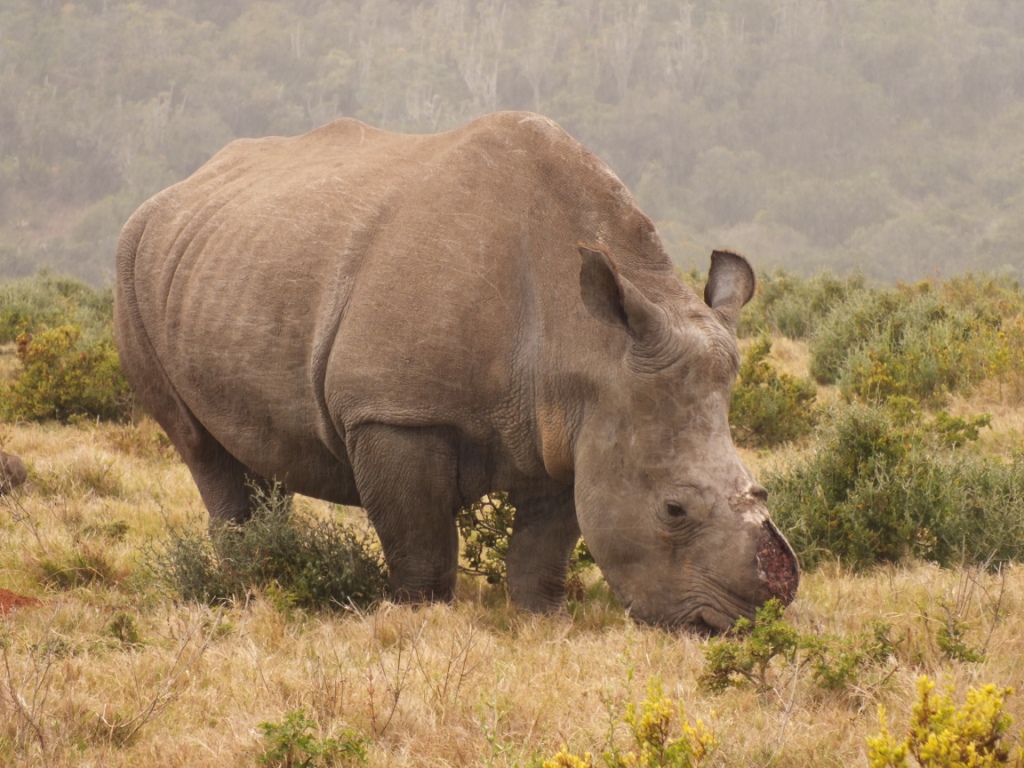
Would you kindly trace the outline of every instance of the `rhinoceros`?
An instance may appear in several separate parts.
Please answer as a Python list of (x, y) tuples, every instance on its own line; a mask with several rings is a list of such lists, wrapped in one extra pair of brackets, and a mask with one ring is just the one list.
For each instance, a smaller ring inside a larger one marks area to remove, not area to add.
[(292, 492), (365, 509), (380, 539), (395, 600), (452, 600), (458, 564), (457, 510), (496, 490), (507, 491), (516, 511), (507, 557), (507, 581), (513, 603), (530, 611), (558, 610), (564, 603), (568, 558), (582, 534), (609, 585), (632, 617), (642, 622), (723, 630), (773, 597), (790, 603), (799, 584), (796, 557), (767, 514), (766, 493), (743, 465), (731, 440), (727, 409), (738, 368), (737, 319), (755, 289), (755, 275), (744, 257), (714, 251), (702, 301), (678, 276), (651, 222), (611, 169), (551, 120), (529, 113), (504, 111), (435, 135), (402, 135), (344, 118), (300, 136), (233, 141), (191, 176), (145, 202), (126, 223), (118, 243), (115, 294), (116, 337), (123, 368), (140, 401), (164, 429), (189, 468), (213, 522), (247, 520), (255, 482), (281, 482)]

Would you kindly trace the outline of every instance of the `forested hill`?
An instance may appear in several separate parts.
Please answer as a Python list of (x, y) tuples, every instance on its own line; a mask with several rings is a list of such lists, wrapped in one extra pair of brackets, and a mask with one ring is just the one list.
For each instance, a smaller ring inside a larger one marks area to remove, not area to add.
[(776, 265), (802, 271), (858, 269), (884, 281), (992, 270), (1019, 279), (1024, 271), (1024, 4), (1018, 0), (462, 0), (291, 0), (285, 3), (232, 0), (80, 0), (4, 0), (0, 5), (0, 278), (30, 273), (45, 265), (101, 283), (110, 281), (115, 238), (123, 221), (144, 198), (188, 174), (233, 137), (298, 133), (340, 116), (354, 116), (382, 127), (415, 132), (440, 131), (497, 108), (533, 109), (553, 117), (612, 165), (656, 222), (670, 251), (681, 267), (704, 266), (711, 247), (730, 246), (748, 253), (761, 268)]

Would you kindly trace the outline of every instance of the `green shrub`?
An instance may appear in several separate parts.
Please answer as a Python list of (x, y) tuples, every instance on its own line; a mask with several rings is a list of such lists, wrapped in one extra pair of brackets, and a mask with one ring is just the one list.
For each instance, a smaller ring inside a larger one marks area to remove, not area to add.
[(868, 631), (849, 637), (840, 637), (823, 634), (804, 635), (801, 639), (801, 647), (805, 662), (810, 668), (814, 682), (819, 688), (829, 691), (846, 691), (854, 689), (862, 684), (860, 674), (871, 665), (881, 665), (886, 663), (897, 649), (891, 635), (892, 627), (883, 621), (873, 621)]
[(23, 333), (17, 338), (17, 355), (22, 367), (7, 389), (4, 408), (5, 418), (38, 421), (54, 419), (65, 423), (76, 418), (123, 420), (130, 416), (132, 398), (128, 385), (122, 374), (117, 353), (110, 336), (86, 337), (78, 326), (63, 325), (34, 335)]
[(1020, 404), (1024, 399), (1024, 315), (1018, 315), (1004, 321), (1003, 325), (996, 338), (996, 342), (988, 355), (988, 374), (998, 382), (1001, 395), (1014, 404)]
[(340, 739), (331, 737), (318, 739), (315, 734), (317, 724), (307, 717), (304, 710), (298, 709), (286, 714), (281, 722), (262, 722), (258, 726), (265, 743), (264, 750), (259, 759), (261, 765), (277, 768), (314, 768), (352, 764), (365, 765), (367, 757), (366, 749), (368, 741), (352, 731), (345, 731), (339, 735)]
[(890, 637), (891, 627), (881, 621), (872, 625), (869, 632), (860, 633), (852, 637), (842, 637), (819, 633), (804, 635), (783, 619), (784, 606), (774, 598), (759, 609), (753, 622), (742, 618), (736, 622), (731, 635), (709, 642), (705, 649), (705, 667), (697, 681), (702, 689), (714, 693), (719, 693), (731, 687), (751, 685), (762, 694), (774, 689), (776, 661), (781, 665), (809, 671), (814, 682), (822, 690), (833, 691), (851, 690), (861, 684), (860, 675), (867, 667), (885, 663), (896, 649)]
[(508, 500), (507, 492), (495, 492), (485, 497), (478, 502), (460, 510), (457, 516), (457, 523), (462, 541), (462, 558), (465, 564), (459, 566), (463, 572), (484, 577), (489, 584), (503, 584), (507, 575), (505, 566), (515, 513), (515, 509)]
[(938, 288), (943, 300), (960, 309), (970, 309), (984, 316), (990, 324), (997, 324), (1003, 319), (1021, 315), (1024, 311), (1024, 293), (1016, 280), (1009, 280), (1005, 276), (966, 274), (946, 279)]
[(901, 499), (884, 503), (883, 494), (890, 493), (889, 477), (907, 456), (913, 432), (886, 412), (863, 406), (855, 405), (845, 408), (837, 407), (823, 420), (828, 425), (817, 434), (818, 449), (811, 456), (782, 475), (769, 473), (764, 479), (773, 499), (773, 515), (799, 554), (804, 567), (813, 567), (821, 558), (834, 555), (857, 566), (881, 560), (899, 560), (917, 531), (914, 522), (905, 518), (898, 506)]
[[(505, 492), (493, 492), (478, 502), (460, 510), (457, 515), (457, 523), (462, 542), (462, 557), (461, 572), (485, 578), (488, 583), (493, 585), (504, 584), (506, 579), (506, 559), (516, 511)], [(595, 565), (593, 558), (584, 542), (580, 540), (570, 560), (568, 589), (576, 596), (583, 592), (582, 574)]]
[(972, 325), (973, 319), (962, 315), (945, 316), (924, 313), (901, 328), (897, 323), (887, 326), (870, 342), (853, 349), (847, 358), (845, 367), (837, 382), (841, 393), (848, 398), (858, 398), (866, 402), (881, 402), (893, 396), (910, 396), (921, 400), (939, 403), (950, 393), (967, 391), (985, 377), (987, 365), (974, 354), (974, 347), (979, 344), (983, 328)]
[(1024, 752), (1019, 745), (1005, 744), (1013, 720), (1004, 710), (1004, 699), (1013, 693), (1011, 688), (999, 688), (991, 684), (969, 690), (962, 708), (956, 707), (949, 692), (942, 694), (934, 693), (935, 683), (925, 675), (918, 678), (918, 697), (913, 707), (907, 737), (899, 742), (889, 732), (884, 709), (879, 706), (880, 734), (868, 739), (870, 768), (907, 768), (911, 757), (920, 768), (985, 768), (1009, 764), (1020, 766), (1024, 763)]
[(793, 664), (800, 642), (800, 635), (793, 627), (782, 619), (784, 607), (778, 599), (772, 599), (758, 610), (754, 622), (742, 617), (735, 623), (734, 636), (715, 640), (709, 643), (705, 650), (705, 668), (698, 680), (701, 688), (714, 693), (722, 692), (730, 687), (750, 682), (759, 691), (764, 692), (772, 688), (768, 673), (775, 658)]
[(903, 296), (893, 289), (859, 292), (833, 310), (814, 331), (810, 338), (809, 349), (811, 356), (810, 373), (820, 384), (835, 384), (845, 368), (847, 357), (854, 348), (870, 339), (874, 338), (885, 321), (903, 302)]
[(945, 619), (940, 625), (935, 634), (935, 640), (939, 649), (946, 658), (952, 661), (958, 661), (970, 663), (977, 663), (985, 660), (985, 652), (967, 642), (966, 635), (969, 628), (964, 621), (952, 613), (948, 613)]
[(741, 315), (739, 336), (746, 337), (777, 333), (792, 339), (803, 339), (808, 337), (834, 309), (866, 289), (863, 275), (853, 275), (840, 277), (828, 272), (821, 272), (810, 278), (805, 278), (780, 270), (759, 276), (759, 291)]
[(1024, 295), (1017, 284), (991, 277), (966, 275), (941, 283), (927, 281), (914, 285), (870, 289), (859, 275), (840, 277), (824, 272), (807, 279), (781, 271), (759, 276), (760, 290), (742, 315), (739, 334), (746, 337), (778, 333), (794, 339), (810, 338), (811, 374), (820, 384), (838, 384), (846, 397), (877, 403), (891, 396), (904, 395), (939, 404), (949, 393), (964, 392), (986, 377), (996, 377), (1016, 399), (1024, 398), (1024, 377), (1020, 374), (1024, 353)]
[(110, 290), (97, 290), (76, 279), (52, 275), (44, 271), (34, 277), (0, 282), (0, 344), (16, 341), (20, 368), (9, 385), (0, 383), (0, 417), (36, 421), (54, 419), (64, 422), (80, 418), (122, 420), (128, 417), (132, 401), (129, 388), (122, 375), (112, 336), (113, 296)]
[(1017, 282), (991, 276), (966, 275), (945, 281), (941, 287), (941, 294), (946, 301), (961, 309), (975, 314), (979, 319), (979, 323), (991, 331), (977, 340), (975, 352), (987, 365), (986, 375), (996, 380), (999, 384), (1002, 395), (1015, 404), (1024, 400), (1024, 293)]
[(814, 426), (816, 390), (812, 382), (776, 370), (767, 359), (771, 351), (771, 339), (763, 335), (749, 349), (744, 356), (740, 368), (738, 381), (733, 391), (730, 406), (730, 423), (736, 443), (751, 447), (770, 447), (800, 438), (810, 433)]
[(844, 396), (876, 404), (894, 396), (908, 396), (918, 400), (939, 403), (950, 393), (967, 391), (990, 373), (990, 357), (1002, 322), (983, 308), (961, 308), (946, 300), (928, 282), (916, 287), (862, 292), (836, 309), (814, 333), (810, 346), (812, 375), (822, 384), (837, 384)]
[(109, 325), (113, 314), (113, 296), (110, 290), (98, 290), (75, 278), (53, 275), (44, 270), (33, 277), (0, 282), (0, 344), (12, 342), (22, 333), (33, 333), (43, 328), (69, 324), (92, 330)]
[(209, 536), (197, 530), (172, 531), (167, 549), (149, 553), (149, 563), (155, 577), (169, 586), (184, 599), (212, 604), (244, 598), (256, 590), (265, 590), (282, 603), (313, 609), (342, 609), (371, 606), (380, 600), (386, 587), (386, 572), (382, 557), (369, 532), (359, 532), (332, 519), (311, 521), (303, 520), (294, 514), (290, 498), (278, 486), (265, 493), (256, 490), (260, 501), (250, 520), (242, 525), (223, 524), (212, 529)]
[(945, 566), (961, 563), (991, 563), (1024, 559), (1024, 521), (1018, 512), (1024, 505), (1024, 459), (1018, 458), (1010, 463), (979, 455), (963, 447), (989, 421), (987, 416), (961, 420), (944, 414), (929, 418), (922, 415), (900, 398), (881, 409), (855, 403), (835, 406), (818, 431), (816, 452), (786, 470), (767, 473), (763, 480), (773, 496), (773, 515), (808, 569), (827, 559), (837, 559), (855, 568), (912, 558), (930, 560)]

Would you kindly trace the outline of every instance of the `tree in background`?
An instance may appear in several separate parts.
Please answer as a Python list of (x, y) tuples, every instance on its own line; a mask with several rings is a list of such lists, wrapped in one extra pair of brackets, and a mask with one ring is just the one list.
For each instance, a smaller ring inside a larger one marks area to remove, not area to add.
[(805, 271), (855, 269), (887, 281), (983, 270), (1019, 277), (1024, 267), (1024, 133), (1024, 6), (999, 0), (909, 0), (901, 4), (751, 0), (733, 2), (653, 0), (427, 0), (413, 5), (396, 0), (206, 1), (196, 0), (82, 0), (75, 2), (7, 0), (0, 9), (0, 278), (29, 274), (45, 264), (99, 283), (109, 282), (114, 244), (122, 222), (144, 198), (190, 173), (233, 137), (300, 133), (344, 115), (398, 131), (443, 131), (493, 109), (533, 109), (556, 119), (613, 166), (652, 216), (680, 267), (703, 266), (710, 248), (724, 244), (752, 254), (758, 264)]

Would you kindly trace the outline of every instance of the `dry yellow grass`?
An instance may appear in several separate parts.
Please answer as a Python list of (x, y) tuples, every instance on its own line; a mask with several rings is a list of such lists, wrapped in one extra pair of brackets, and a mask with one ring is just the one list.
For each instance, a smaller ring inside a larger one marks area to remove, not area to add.
[[(644, 698), (647, 681), (655, 677), (693, 720), (701, 718), (714, 729), (720, 746), (709, 764), (724, 766), (865, 766), (866, 738), (877, 732), (877, 706), (884, 703), (897, 730), (906, 724), (916, 676), (924, 672), (959, 691), (986, 682), (1024, 688), (1024, 568), (1012, 567), (999, 574), (939, 570), (928, 565), (886, 569), (859, 576), (828, 568), (807, 576), (786, 617), (802, 632), (854, 636), (876, 619), (890, 622), (897, 649), (889, 662), (862, 672), (855, 686), (841, 694), (823, 692), (804, 670), (779, 668), (766, 695), (742, 688), (711, 696), (696, 685), (704, 664), (704, 639), (634, 625), (604, 596), (586, 602), (574, 616), (535, 618), (510, 609), (501, 592), (464, 578), (458, 605), (416, 608), (388, 605), (364, 614), (312, 614), (280, 607), (262, 596), (221, 610), (175, 602), (159, 591), (139, 565), (146, 546), (204, 512), (190, 478), (151, 423), (135, 427), (4, 426), (4, 448), (24, 457), (32, 476), (20, 495), (0, 501), (0, 586), (47, 602), (0, 619), (0, 765), (81, 766), (252, 766), (267, 745), (258, 728), (300, 708), (318, 724), (318, 739), (352, 731), (367, 740), (369, 766), (526, 766), (563, 748), (600, 754), (606, 747), (610, 719)], [(937, 628), (952, 614), (965, 624), (967, 643), (986, 652), (984, 663), (951, 662), (937, 647)], [(76, 553), (92, 557), (98, 572), (93, 580), (62, 587), (44, 567)], [(1008, 700), (1018, 728), (1024, 721), (1024, 695)], [(302, 499), (306, 509), (330, 515), (329, 506)]]

